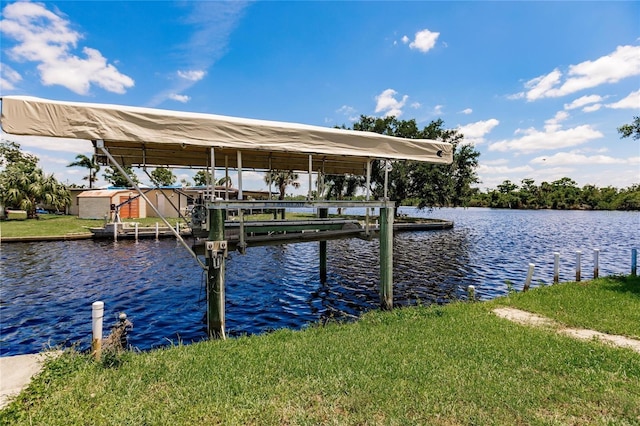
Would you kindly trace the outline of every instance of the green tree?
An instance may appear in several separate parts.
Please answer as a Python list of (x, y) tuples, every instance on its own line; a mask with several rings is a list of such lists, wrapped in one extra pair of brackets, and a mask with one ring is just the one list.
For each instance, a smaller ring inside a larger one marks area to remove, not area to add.
[(640, 139), (640, 116), (634, 116), (634, 121), (630, 124), (626, 124), (622, 126), (617, 129), (620, 134), (622, 138), (632, 137), (635, 141)]
[(208, 184), (211, 180), (211, 174), (209, 171), (203, 170), (199, 170), (193, 177), (195, 186), (204, 186)]
[[(129, 187), (131, 186), (129, 182), (126, 177), (121, 174), (118, 170), (107, 166), (103, 175), (104, 179), (111, 183), (114, 187)], [(139, 181), (131, 166), (123, 166), (123, 168), (128, 175), (135, 184), (139, 183)]]
[(82, 154), (78, 154), (75, 161), (67, 165), (67, 167), (80, 167), (87, 168), (89, 174), (82, 179), (84, 180), (88, 180), (89, 184), (89, 188), (93, 188), (93, 183), (97, 181), (97, 174), (100, 170), (100, 165), (95, 161), (95, 157), (88, 157)]
[[(393, 161), (388, 178), (389, 198), (400, 203), (415, 198), (419, 208), (442, 206), (455, 206), (466, 205), (474, 192), (470, 185), (478, 183), (476, 170), (479, 154), (472, 145), (462, 143), (465, 136), (454, 129), (445, 129), (443, 120), (439, 119), (431, 122), (420, 131), (415, 119), (407, 120), (399, 120), (394, 117), (377, 118), (365, 116), (361, 116), (359, 121), (353, 124), (353, 130), (366, 131), (410, 139), (430, 139), (451, 143), (453, 147), (453, 164), (434, 164), (412, 161)], [(372, 169), (372, 190), (375, 197), (382, 198), (384, 189), (384, 166), (381, 161), (374, 161)]]
[(41, 169), (37, 167), (38, 159), (32, 155), (22, 153), (19, 144), (9, 141), (1, 141), (0, 146), (0, 165), (4, 168), (0, 173), (0, 204), (7, 208), (15, 208), (27, 211), (28, 218), (38, 217), (35, 212), (38, 205), (49, 206), (62, 210), (70, 203), (70, 194), (66, 187), (55, 179), (53, 174), (46, 175)]
[(301, 183), (297, 182), (299, 177), (298, 174), (292, 171), (278, 170), (272, 170), (267, 172), (264, 179), (267, 184), (275, 184), (279, 191), (279, 200), (284, 200), (287, 186), (291, 186), (295, 188), (299, 188)]
[(170, 186), (174, 184), (177, 179), (171, 170), (163, 167), (158, 167), (150, 173), (151, 178), (153, 182), (156, 186)]

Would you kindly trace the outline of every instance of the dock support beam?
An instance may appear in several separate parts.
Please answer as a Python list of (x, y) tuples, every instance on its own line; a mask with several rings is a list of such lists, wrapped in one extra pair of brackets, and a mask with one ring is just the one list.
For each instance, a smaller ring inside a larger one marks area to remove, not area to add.
[(390, 207), (388, 204), (385, 208), (380, 208), (380, 286), (379, 288), (381, 309), (390, 311), (393, 307), (393, 230), (394, 208), (392, 203)]
[[(209, 218), (210, 228), (209, 232), (208, 245), (206, 253), (207, 259), (207, 328), (209, 338), (218, 338), (225, 339), (225, 267), (226, 243), (224, 240), (224, 224), (223, 209), (209, 209)], [(225, 243), (222, 251), (221, 243)]]
[[(327, 241), (319, 241), (319, 254), (320, 260), (319, 258), (320, 266), (319, 265), (320, 272), (320, 281), (322, 284), (326, 283), (327, 277)], [(318, 214), (319, 218), (324, 219), (328, 218), (328, 208), (318, 208)]]

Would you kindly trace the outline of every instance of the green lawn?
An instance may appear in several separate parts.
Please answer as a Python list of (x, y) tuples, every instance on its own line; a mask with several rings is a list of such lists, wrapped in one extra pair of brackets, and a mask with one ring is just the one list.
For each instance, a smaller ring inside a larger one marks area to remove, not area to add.
[[(194, 424), (255, 425), (401, 425), (430, 424), (525, 425), (640, 424), (640, 354), (592, 341), (579, 341), (555, 333), (552, 329), (521, 326), (495, 316), (490, 310), (497, 306), (516, 306), (545, 314), (568, 324), (609, 330), (610, 317), (620, 324), (614, 329), (629, 335), (638, 335), (639, 278), (613, 278), (593, 281), (583, 285), (562, 284), (483, 303), (456, 303), (445, 306), (418, 307), (370, 312), (354, 323), (317, 326), (301, 331), (282, 330), (270, 334), (201, 343), (106, 358), (108, 362), (98, 363), (72, 352), (48, 364), (47, 368), (13, 404), (0, 413), (0, 423), (53, 425)], [(637, 313), (619, 315), (620, 307)]]

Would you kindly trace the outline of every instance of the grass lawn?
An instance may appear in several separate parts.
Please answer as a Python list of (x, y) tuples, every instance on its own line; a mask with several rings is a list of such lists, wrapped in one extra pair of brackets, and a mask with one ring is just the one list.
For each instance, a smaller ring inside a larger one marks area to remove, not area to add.
[[(482, 303), (456, 303), (445, 306), (416, 307), (370, 312), (354, 323), (318, 325), (302, 331), (283, 330), (268, 334), (218, 341), (210, 341), (147, 352), (108, 356), (100, 364), (72, 351), (50, 363), (21, 396), (0, 414), (0, 424), (97, 425), (147, 424), (302, 425), (328, 424), (349, 425), (477, 424), (481, 425), (640, 424), (640, 355), (630, 350), (611, 347), (595, 341), (578, 341), (546, 329), (513, 324), (490, 313), (493, 307), (511, 305), (548, 315), (564, 323), (638, 336), (637, 314), (640, 310), (640, 278), (606, 278), (579, 285), (561, 284)], [(637, 312), (620, 315), (621, 308)], [(619, 323), (614, 330), (609, 322)]]

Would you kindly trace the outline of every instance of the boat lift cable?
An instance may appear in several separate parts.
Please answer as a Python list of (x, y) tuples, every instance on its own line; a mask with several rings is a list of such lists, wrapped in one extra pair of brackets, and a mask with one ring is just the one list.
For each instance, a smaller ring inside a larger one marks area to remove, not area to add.
[(200, 266), (204, 270), (208, 270), (207, 266), (199, 259), (197, 255), (186, 243), (178, 231), (175, 230), (167, 220), (151, 202), (129, 175), (125, 171), (122, 166), (118, 163), (104, 146), (104, 140), (96, 140), (96, 147), (100, 149), (110, 161), (129, 182), (152, 209), (168, 227), (178, 240), (187, 250)]

